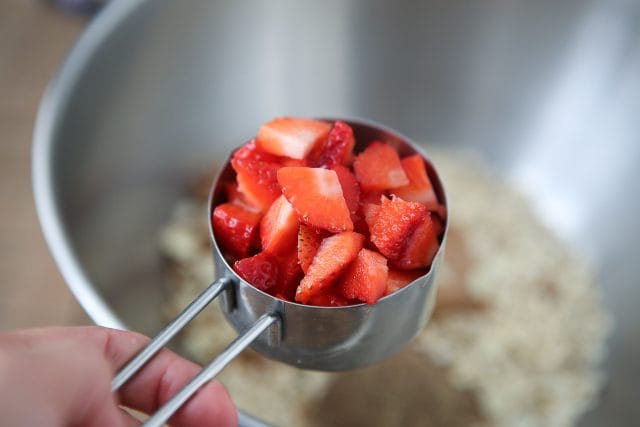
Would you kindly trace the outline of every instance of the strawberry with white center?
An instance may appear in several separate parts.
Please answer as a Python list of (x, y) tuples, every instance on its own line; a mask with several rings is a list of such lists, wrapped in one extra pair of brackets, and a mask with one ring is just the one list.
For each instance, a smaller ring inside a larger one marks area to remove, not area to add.
[(281, 194), (276, 179), (276, 172), (282, 166), (279, 158), (263, 151), (256, 144), (254, 140), (237, 149), (234, 153), (231, 160), (232, 167), (237, 174), (236, 181), (237, 179), (238, 189), (244, 196), (250, 204), (255, 206), (261, 211), (266, 211), (273, 202)]
[(263, 217), (260, 224), (260, 236), (263, 250), (275, 254), (280, 254), (295, 248), (299, 226), (298, 215), (290, 204), (282, 194), (271, 206), (267, 212)]
[(396, 270), (389, 268), (388, 271), (387, 282), (385, 291), (384, 296), (388, 295), (406, 286), (425, 274), (426, 274), (426, 270)]
[(332, 232), (353, 231), (353, 225), (348, 207), (343, 194), (340, 182), (335, 171), (319, 168), (297, 167), (284, 167), (277, 171), (277, 179), (284, 195), (299, 215), (302, 222)]
[(342, 121), (336, 121), (325, 141), (317, 146), (308, 156), (309, 166), (316, 167), (323, 167), (328, 169), (332, 169), (336, 166), (341, 165), (349, 165), (353, 159), (353, 149), (355, 145), (355, 140), (352, 128)]
[(306, 273), (314, 257), (324, 238), (328, 237), (329, 233), (323, 230), (304, 224), (300, 224), (298, 235), (297, 249), (298, 261), (299, 264), (304, 273)]
[(343, 276), (342, 283), (338, 285), (342, 295), (348, 299), (357, 299), (368, 304), (373, 304), (384, 295), (387, 285), (388, 274), (387, 259), (379, 253), (363, 248), (360, 251)]
[(306, 274), (300, 283), (296, 292), (295, 300), (304, 304), (308, 303), (313, 296), (322, 293), (333, 285), (340, 275), (356, 257), (359, 252), (362, 248), (364, 243), (364, 236), (354, 232), (345, 232), (333, 235), (323, 240)]
[(344, 197), (351, 214), (352, 221), (356, 219), (359, 206), (360, 188), (356, 179), (349, 169), (341, 165), (337, 165), (333, 169), (336, 173), (341, 186)]
[(260, 127), (257, 137), (257, 144), (263, 150), (269, 153), (279, 156), (284, 156), (296, 159), (304, 159), (315, 146), (323, 142), (327, 137), (332, 127), (329, 123), (316, 120), (301, 118), (281, 117), (273, 120)]
[(422, 204), (415, 202), (407, 202), (393, 195), (391, 199), (383, 198), (381, 204), (377, 209), (369, 205), (369, 209), (374, 209), (368, 213), (368, 223), (370, 223), (371, 242), (376, 246), (380, 253), (390, 260), (395, 261), (399, 259), (413, 232), (424, 222), (427, 215), (426, 208)]
[(438, 235), (437, 237), (439, 224), (433, 218), (433, 216), (428, 211), (426, 217), (406, 240), (405, 246), (399, 258), (394, 260), (394, 264), (398, 269), (411, 270), (426, 267), (430, 265), (438, 250), (439, 246)]
[(429, 208), (438, 206), (438, 200), (430, 180), (427, 173), (424, 161), (420, 155), (417, 154), (400, 159), (402, 166), (409, 180), (409, 184), (401, 187), (395, 188), (392, 192), (404, 200), (422, 203)]
[(408, 185), (409, 181), (400, 161), (399, 157), (395, 149), (389, 144), (376, 141), (371, 143), (365, 150), (356, 157), (353, 166), (356, 177), (362, 189), (367, 192), (379, 192)]

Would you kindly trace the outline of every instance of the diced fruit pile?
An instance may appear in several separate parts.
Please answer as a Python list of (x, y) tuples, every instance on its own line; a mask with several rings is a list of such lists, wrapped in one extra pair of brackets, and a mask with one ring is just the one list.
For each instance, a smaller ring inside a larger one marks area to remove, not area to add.
[(256, 138), (235, 151), (230, 162), (236, 174), (236, 181), (225, 183), (226, 201), (215, 208), (211, 218), (216, 240), (238, 274), (258, 289), (285, 300), (320, 306), (341, 306), (362, 303), (373, 304), (382, 297), (400, 289), (426, 273), (439, 247), (447, 212), (434, 191), (423, 158), (417, 154), (401, 158), (391, 145), (382, 141), (369, 141), (364, 151), (354, 154), (355, 138), (350, 125), (340, 121), (333, 123), (308, 119), (284, 117), (272, 120), (261, 127)]

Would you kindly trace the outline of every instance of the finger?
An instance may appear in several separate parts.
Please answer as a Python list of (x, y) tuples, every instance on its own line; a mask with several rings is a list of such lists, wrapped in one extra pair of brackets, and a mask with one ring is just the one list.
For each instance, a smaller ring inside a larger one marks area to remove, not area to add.
[(0, 339), (0, 389), (9, 390), (0, 401), (1, 424), (15, 426), (48, 425), (57, 426), (80, 425), (92, 427), (123, 426), (121, 415), (110, 388), (111, 368), (101, 353), (94, 348), (70, 343), (46, 342), (34, 342), (16, 337), (7, 338), (3, 335)]
[[(199, 366), (165, 349), (156, 356), (118, 392), (122, 404), (147, 413), (152, 413), (165, 403), (201, 370)], [(237, 412), (225, 388), (218, 381), (212, 381), (205, 386), (171, 418), (171, 424), (176, 427), (192, 427), (218, 425), (223, 426), (237, 425)], [(80, 327), (76, 328), (59, 328), (46, 330), (47, 336), (62, 340), (68, 339), (85, 342), (99, 348), (110, 362), (115, 371), (145, 346), (149, 339), (141, 334), (99, 327)], [(35, 330), (32, 334), (42, 334), (42, 332)]]
[(144, 418), (138, 418), (132, 414), (125, 408), (120, 408), (121, 414), (122, 423), (124, 427), (140, 427), (142, 423), (141, 422), (140, 420)]
[[(119, 394), (124, 404), (148, 413), (153, 412), (163, 405), (192, 379), (202, 369), (198, 365), (186, 360), (167, 350), (163, 350), (121, 389)], [(222, 426), (237, 425), (237, 415), (236, 410), (225, 388), (216, 380), (206, 385), (171, 418), (172, 425), (179, 426), (205, 426), (218, 425)], [(105, 346), (105, 355), (119, 368), (143, 347), (147, 344), (148, 338), (138, 334), (108, 329), (102, 329), (107, 335)]]

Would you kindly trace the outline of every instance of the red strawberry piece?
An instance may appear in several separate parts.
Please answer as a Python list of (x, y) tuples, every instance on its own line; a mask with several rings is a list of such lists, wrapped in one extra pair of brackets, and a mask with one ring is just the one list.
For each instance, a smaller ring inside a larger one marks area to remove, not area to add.
[(285, 166), (299, 166), (301, 167), (306, 166), (304, 167), (309, 166), (307, 160), (305, 159), (296, 159), (285, 157), (281, 157), (280, 160), (280, 165), (284, 167)]
[(217, 241), (223, 250), (238, 258), (246, 257), (252, 249), (256, 247), (258, 243), (258, 226), (260, 222), (260, 214), (231, 203), (224, 203), (216, 207), (212, 215), (213, 230)]
[(388, 272), (387, 259), (379, 253), (362, 248), (343, 276), (343, 280), (339, 287), (342, 295), (349, 299), (357, 299), (368, 304), (373, 304), (384, 295), (387, 285)]
[(380, 204), (381, 202), (381, 197), (385, 194), (382, 192), (369, 192), (361, 191), (360, 196), (360, 204), (363, 205), (369, 203)]
[(353, 155), (353, 149), (355, 145), (355, 140), (353, 131), (349, 125), (341, 121), (336, 121), (327, 138), (312, 151), (309, 155), (309, 165), (315, 167), (323, 167), (328, 169), (332, 169), (338, 165), (347, 165)]
[(364, 236), (354, 232), (343, 232), (330, 236), (323, 240), (305, 276), (300, 283), (295, 296), (296, 301), (302, 303), (308, 303), (313, 296), (323, 292), (323, 290), (334, 284), (338, 277), (356, 257), (358, 253), (362, 248), (364, 241)]
[(411, 283), (418, 278), (426, 274), (426, 270), (412, 270), (408, 271), (400, 270), (389, 268), (388, 273), (387, 283), (385, 292), (385, 296), (390, 294), (406, 286)]
[(370, 234), (368, 225), (365, 220), (365, 219), (361, 213), (362, 212), (357, 212), (359, 213), (355, 216), (353, 221), (354, 225), (354, 231), (364, 235), (367, 241), (369, 240)]
[(277, 168), (272, 169), (265, 169), (259, 174), (269, 178), (264, 179), (246, 174), (242, 173), (238, 173), (236, 179), (238, 183), (239, 189), (246, 197), (250, 204), (254, 205), (262, 211), (265, 211), (280, 194), (278, 186), (273, 186), (271, 180), (270, 175), (276, 176)]
[(240, 192), (245, 195), (248, 201), (262, 210), (265, 211), (281, 193), (277, 180), (277, 171), (281, 166), (279, 158), (263, 151), (258, 148), (253, 140), (238, 149), (232, 157), (231, 162), (233, 168), (236, 172), (238, 185)]
[(383, 191), (388, 189), (392, 189), (408, 185), (409, 181), (403, 168), (398, 155), (394, 148), (388, 144), (375, 141), (372, 143), (361, 153), (356, 158), (353, 165), (354, 171), (358, 181), (362, 189), (369, 192)]
[(360, 187), (354, 175), (349, 170), (349, 169), (341, 165), (336, 165), (333, 169), (336, 173), (341, 186), (344, 198), (353, 220), (357, 213), (359, 207)]
[(279, 269), (280, 274), (278, 284), (275, 288), (273, 294), (279, 294), (281, 298), (290, 301), (294, 299), (296, 290), (303, 276), (303, 272), (298, 263), (297, 249), (293, 249), (288, 254), (278, 257)]
[(280, 254), (286, 252), (290, 252), (296, 248), (296, 243), (299, 225), (298, 216), (296, 212), (291, 205), (282, 194), (278, 199), (275, 200), (260, 222), (260, 235), (262, 246), (262, 250), (275, 254)]
[(401, 164), (409, 180), (409, 184), (401, 187), (395, 188), (392, 192), (404, 200), (422, 203), (428, 207), (438, 205), (438, 201), (432, 185), (427, 173), (424, 161), (420, 155), (416, 154), (402, 159)]
[(245, 198), (243, 194), (239, 192), (237, 182), (228, 182), (223, 185), (226, 197), (226, 201), (237, 205), (241, 205), (241, 201)]
[(282, 158), (269, 153), (261, 149), (257, 144), (255, 139), (243, 145), (236, 150), (231, 159), (239, 164), (242, 168), (248, 164), (261, 162), (274, 163), (280, 163)]
[(370, 244), (371, 239), (371, 235), (370, 231), (373, 224), (374, 219), (380, 207), (380, 205), (369, 203), (362, 206), (358, 214), (358, 220), (354, 224), (354, 230), (366, 236), (367, 240), (364, 245), (369, 248), (376, 249), (375, 247)]
[(378, 213), (380, 209), (381, 205), (369, 203), (362, 207), (364, 219), (370, 230), (373, 226), (375, 222)]
[(280, 273), (277, 259), (272, 255), (266, 252), (261, 252), (256, 255), (235, 262), (233, 268), (241, 278), (263, 292), (268, 292), (275, 288), (278, 284)]
[(394, 266), (400, 269), (406, 270), (429, 267), (439, 247), (439, 242), (437, 236), (437, 231), (430, 214), (429, 214), (415, 230), (408, 239), (405, 247), (399, 259), (394, 261)]
[(305, 224), (301, 224), (298, 231), (297, 254), (299, 264), (304, 273), (306, 273), (323, 239), (329, 236), (327, 232)]
[(331, 287), (318, 294), (312, 296), (307, 304), (317, 306), (330, 307), (345, 306), (349, 305), (358, 304), (359, 301), (352, 302), (337, 292), (335, 287)]
[(360, 205), (356, 216), (356, 220), (354, 220), (354, 230), (369, 236), (370, 231), (369, 230), (370, 225), (367, 221), (372, 220), (372, 213), (375, 208), (373, 208), (369, 205), (379, 206), (383, 196), (383, 192), (360, 192)]
[(230, 182), (224, 184), (227, 202), (244, 208), (251, 211), (258, 212), (261, 210), (257, 206), (253, 205), (239, 189), (237, 182)]
[(348, 207), (345, 200), (339, 180), (335, 171), (319, 168), (297, 167), (283, 167), (277, 173), (277, 179), (285, 196), (299, 215), (302, 222), (333, 232), (349, 231), (353, 230), (353, 224)]
[(407, 239), (424, 220), (426, 216), (426, 209), (424, 205), (416, 202), (407, 202), (393, 195), (391, 199), (384, 198), (373, 220), (373, 224), (370, 228), (372, 242), (384, 256), (393, 261), (398, 260), (407, 243)]
[(303, 118), (281, 117), (273, 120), (261, 126), (257, 136), (257, 144), (266, 152), (276, 155), (289, 157), (295, 159), (304, 159), (311, 150), (318, 144), (322, 143), (327, 137), (331, 129), (331, 125), (325, 122)]

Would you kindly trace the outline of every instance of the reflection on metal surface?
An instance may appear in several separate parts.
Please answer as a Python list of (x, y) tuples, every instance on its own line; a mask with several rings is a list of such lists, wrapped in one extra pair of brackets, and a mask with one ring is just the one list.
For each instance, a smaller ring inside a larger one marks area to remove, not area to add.
[[(532, 113), (530, 127), (523, 132), (525, 136), (519, 143), (523, 148), (518, 152), (510, 173), (513, 180), (538, 203), (539, 210), (555, 229), (569, 239), (576, 241), (589, 222), (588, 214), (593, 212), (596, 207), (624, 177), (619, 174), (627, 170), (636, 159), (628, 154), (633, 152), (637, 137), (630, 135), (620, 135), (619, 118), (624, 116), (624, 111), (619, 102), (620, 89), (629, 96), (634, 89), (631, 84), (638, 85), (637, 76), (634, 82), (619, 80), (619, 71), (629, 59), (629, 48), (638, 50), (638, 45), (630, 47), (630, 40), (640, 41), (631, 24), (629, 10), (599, 4), (586, 13), (568, 49), (569, 54), (561, 63), (557, 77), (550, 82), (543, 97), (545, 101)], [(608, 165), (619, 165), (627, 163), (626, 167), (610, 171), (605, 175), (598, 172)], [(597, 251), (592, 250), (589, 257), (597, 262)], [(540, 188), (548, 189), (545, 195), (540, 195)], [(597, 205), (585, 209), (588, 204)]]

